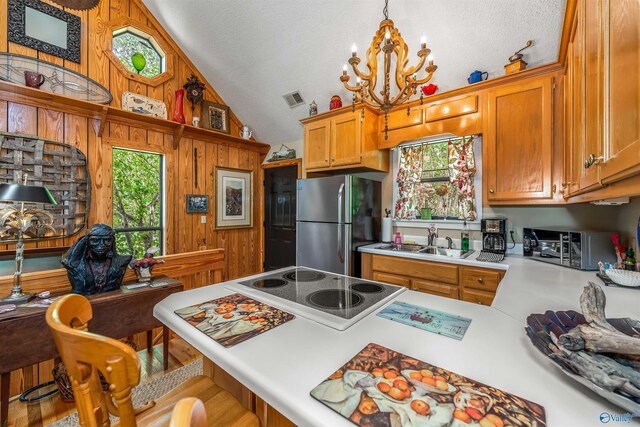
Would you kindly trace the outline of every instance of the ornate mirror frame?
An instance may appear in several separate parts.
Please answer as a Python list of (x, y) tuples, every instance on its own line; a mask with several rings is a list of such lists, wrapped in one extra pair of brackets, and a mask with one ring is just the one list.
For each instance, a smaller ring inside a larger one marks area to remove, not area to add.
[[(79, 16), (70, 13), (51, 5), (38, 0), (8, 0), (8, 39), (13, 42), (35, 49), (41, 52), (55, 56), (78, 63), (81, 61), (81, 20)], [(66, 49), (26, 35), (26, 8), (28, 7), (67, 23), (67, 29), (66, 40), (67, 44)]]

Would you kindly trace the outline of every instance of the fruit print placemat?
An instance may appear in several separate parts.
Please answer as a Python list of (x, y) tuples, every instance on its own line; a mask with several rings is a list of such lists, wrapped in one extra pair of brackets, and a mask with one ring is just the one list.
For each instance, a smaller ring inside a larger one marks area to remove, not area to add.
[(311, 391), (311, 396), (357, 425), (365, 426), (486, 427), (524, 426), (539, 427), (546, 426), (545, 412), (543, 406), (436, 366), (418, 360), (371, 342), (348, 362)]
[(199, 304), (176, 310), (174, 312), (199, 330), (223, 346), (230, 347), (272, 329), (293, 319), (295, 316), (249, 297), (237, 293)]

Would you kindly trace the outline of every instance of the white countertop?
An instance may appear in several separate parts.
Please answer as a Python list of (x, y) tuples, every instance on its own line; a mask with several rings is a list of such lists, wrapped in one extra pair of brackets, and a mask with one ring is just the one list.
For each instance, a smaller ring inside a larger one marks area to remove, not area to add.
[(518, 255), (508, 255), (502, 263), (492, 263), (476, 261), (479, 252), (475, 252), (465, 259), (448, 258), (427, 254), (400, 252), (376, 249), (385, 244), (374, 244), (359, 248), (360, 252), (376, 253), (376, 254), (479, 267), (506, 270), (506, 274), (498, 288), (492, 306), (517, 320), (523, 325), (527, 317), (533, 313), (543, 313), (548, 310), (567, 310), (572, 309), (580, 312), (579, 298), (585, 285), (590, 281), (602, 286), (607, 299), (606, 310), (607, 317), (628, 317), (640, 319), (640, 289), (635, 289), (605, 286), (593, 271), (587, 272), (550, 264)]
[[(380, 318), (373, 313), (345, 331), (341, 332), (300, 317), (227, 350), (174, 314), (174, 310), (214, 299), (232, 293), (223, 286), (237, 281), (230, 282), (194, 289), (169, 296), (155, 307), (154, 314), (159, 320), (296, 424), (303, 426), (351, 426), (350, 422), (311, 397), (309, 392), (369, 343), (373, 342), (539, 403), (546, 408), (548, 426), (600, 426), (599, 416), (603, 411), (618, 415), (622, 411), (562, 374), (557, 366), (536, 350), (530, 343), (523, 330), (524, 322), (493, 308), (411, 291), (401, 294), (397, 300), (469, 317), (472, 322), (463, 340), (459, 341)], [(519, 285), (514, 283), (523, 276), (510, 273), (518, 270), (518, 264), (534, 261), (521, 260), (509, 265), (510, 282), (517, 290)], [(563, 274), (557, 270), (554, 274), (545, 272), (542, 276), (561, 278)], [(501, 303), (508, 304), (510, 296), (501, 297)], [(545, 303), (542, 299), (529, 301), (535, 305)], [(525, 287), (536, 279), (535, 275), (528, 278)], [(556, 306), (569, 297), (567, 292)], [(552, 267), (541, 264), (543, 271)], [(499, 292), (508, 292), (505, 285)], [(524, 310), (516, 307), (513, 313)]]

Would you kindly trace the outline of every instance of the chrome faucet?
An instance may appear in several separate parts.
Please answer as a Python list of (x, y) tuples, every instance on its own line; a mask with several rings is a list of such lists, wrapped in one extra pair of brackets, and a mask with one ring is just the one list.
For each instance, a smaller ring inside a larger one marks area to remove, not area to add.
[(448, 245), (448, 249), (452, 249), (453, 247), (453, 243), (452, 238), (447, 236), (446, 238)]
[(436, 239), (438, 238), (437, 231), (437, 229), (434, 224), (431, 224), (428, 229), (428, 246), (433, 246), (437, 243)]

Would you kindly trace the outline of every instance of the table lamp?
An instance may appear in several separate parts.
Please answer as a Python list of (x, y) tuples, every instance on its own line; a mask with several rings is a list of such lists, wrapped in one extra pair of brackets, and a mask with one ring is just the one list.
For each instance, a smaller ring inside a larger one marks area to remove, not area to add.
[[(41, 215), (51, 217), (51, 214), (45, 211), (36, 209), (29, 209), (25, 211), (25, 203), (51, 204), (56, 205), (57, 203), (49, 191), (46, 187), (26, 185), (27, 181), (27, 176), (25, 173), (23, 184), (7, 183), (0, 183), (0, 202), (20, 203), (20, 209), (10, 208), (3, 210), (2, 221), (2, 226), (8, 225), (10, 229), (16, 230), (18, 238), (16, 245), (16, 270), (14, 276), (14, 284), (11, 294), (7, 297), (0, 299), (0, 303), (13, 304), (21, 304), (30, 300), (35, 295), (22, 292), (21, 281), (22, 266), (24, 249), (23, 234), (33, 226), (32, 222), (35, 218), (36, 222)], [(51, 225), (47, 225), (46, 228), (52, 229)]]

